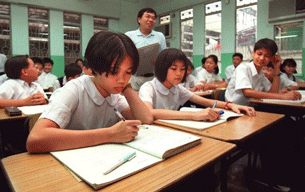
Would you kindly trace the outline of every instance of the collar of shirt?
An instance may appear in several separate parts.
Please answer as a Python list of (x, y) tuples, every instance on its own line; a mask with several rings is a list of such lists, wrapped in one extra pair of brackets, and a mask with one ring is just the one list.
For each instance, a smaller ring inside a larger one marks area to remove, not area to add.
[(156, 88), (158, 91), (159, 92), (164, 95), (168, 95), (170, 91), (171, 92), (174, 94), (176, 94), (178, 91), (178, 87), (177, 85), (173, 85), (170, 89), (166, 88), (157, 78), (154, 78), (154, 82), (156, 86)]
[[(109, 96), (105, 98), (101, 95), (93, 82), (89, 76), (85, 75), (81, 77), (76, 79), (82, 81), (82, 83), (87, 93), (92, 100), (96, 105), (100, 106), (106, 101), (111, 106), (115, 106), (115, 103), (113, 97), (112, 99), (113, 95), (112, 94)], [(83, 78), (83, 82), (82, 80)]]
[(28, 87), (37, 87), (37, 85), (33, 83), (30, 83), (30, 84), (21, 79), (16, 79), (16, 82), (20, 84), (21, 86)]
[[(255, 76), (260, 74), (258, 73), (256, 68), (253, 62), (253, 61), (249, 63), (250, 68), (252, 73), (252, 76)], [(262, 71), (259, 72), (262, 73)]]
[(140, 30), (140, 29), (139, 27), (137, 31), (136, 32), (137, 37), (138, 36), (142, 36), (146, 37), (153, 36), (155, 35), (155, 31), (153, 29), (151, 32), (148, 36), (145, 36)]

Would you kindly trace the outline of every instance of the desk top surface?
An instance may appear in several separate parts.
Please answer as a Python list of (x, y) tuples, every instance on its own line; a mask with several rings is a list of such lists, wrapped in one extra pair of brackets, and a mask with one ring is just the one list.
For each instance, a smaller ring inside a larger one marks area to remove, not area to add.
[(228, 142), (237, 143), (241, 143), (250, 138), (254, 136), (270, 126), (274, 123), (284, 118), (284, 115), (280, 114), (271, 113), (263, 112), (256, 111), (256, 117), (250, 117), (246, 115), (233, 119), (221, 124), (219, 124), (209, 128), (201, 130), (193, 129), (179, 126), (175, 126), (176, 129), (178, 129), (199, 135), (204, 136), (210, 137), (216, 139)]
[(22, 115), (14, 116), (10, 116), (5, 113), (5, 109), (3, 108), (1, 108), (0, 111), (0, 122), (2, 121), (6, 121), (20, 119), (24, 119), (29, 116), (23, 114)]
[[(163, 189), (178, 181), (197, 170), (207, 167), (219, 161), (223, 157), (235, 152), (236, 145), (209, 138), (202, 137), (202, 143), (190, 149), (168, 159), (147, 169), (99, 190), (102, 191), (154, 191)], [(93, 191), (95, 190), (85, 183), (77, 181), (66, 168), (50, 154), (35, 154), (23, 153), (1, 159), (2, 165), (11, 184), (15, 191)]]
[(282, 103), (270, 102), (257, 99), (255, 99), (253, 100), (248, 101), (251, 103), (249, 104), (254, 104), (267, 105), (265, 106), (270, 105), (280, 106), (278, 107), (283, 106), (294, 108), (298, 108), (305, 109), (305, 103), (301, 104), (284, 103)]

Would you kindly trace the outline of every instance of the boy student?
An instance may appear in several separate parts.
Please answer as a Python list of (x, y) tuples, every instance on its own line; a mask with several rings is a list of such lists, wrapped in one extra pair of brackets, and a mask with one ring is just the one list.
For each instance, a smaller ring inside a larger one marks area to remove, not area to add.
[(38, 57), (31, 57), (32, 61), (33, 59), (34, 65), (38, 71), (38, 77), (41, 75), (44, 67), (44, 63), (43, 60)]
[[(283, 75), (281, 75), (280, 78), (279, 92), (282, 93), (289, 92), (287, 91), (294, 90), (298, 90), (299, 88), (297, 83), (287, 78), (283, 77)], [(269, 62), (267, 66), (262, 68), (262, 70), (266, 78), (272, 83), (274, 78), (274, 67), (272, 63), (273, 62)]]
[[(280, 77), (280, 69), (281, 59), (279, 55), (275, 55), (278, 49), (277, 45), (273, 40), (265, 38), (260, 40), (255, 43), (253, 53), (252, 51), (253, 60), (252, 62), (241, 65), (237, 67), (231, 79), (226, 91), (225, 96), (226, 101), (233, 102), (242, 105), (249, 105), (250, 98), (259, 99), (283, 99), (294, 100), (301, 99), (301, 94), (297, 92), (293, 91), (288, 92), (283, 94), (279, 94)], [(267, 65), (271, 60), (274, 65), (274, 78), (272, 83), (266, 78), (261, 70)]]
[[(164, 50), (158, 55), (155, 66), (155, 73), (156, 77), (151, 81), (144, 83), (140, 89), (139, 94), (140, 97), (152, 112), (155, 119), (178, 119), (200, 121), (214, 121), (220, 118), (220, 116), (217, 110), (210, 107), (225, 108), (238, 113), (244, 112), (250, 116), (255, 116), (255, 111), (253, 107), (242, 106), (231, 103), (226, 103), (221, 101), (215, 102), (215, 100), (205, 98), (197, 95), (180, 85), (181, 82), (185, 81), (186, 77), (187, 59), (184, 53), (178, 49), (170, 48)], [(183, 105), (188, 101), (195, 103), (208, 108), (197, 112), (181, 111), (176, 111)], [(216, 106), (212, 106), (216, 103)]]
[(49, 58), (43, 58), (44, 66), (42, 74), (38, 77), (38, 83), (45, 89), (53, 88), (54, 83), (57, 79), (57, 77), (51, 73), (51, 71), (53, 67), (54, 61)]
[(69, 81), (73, 79), (75, 79), (81, 76), (82, 72), (82, 68), (79, 65), (75, 63), (71, 63), (66, 66), (64, 71), (65, 75), (64, 77), (58, 78), (59, 79), (55, 81), (53, 89), (55, 90), (63, 86)]
[(0, 108), (9, 107), (13, 107), (35, 105), (47, 104), (47, 97), (44, 93), (42, 88), (39, 84), (35, 82), (37, 80), (38, 74), (37, 70), (34, 65), (34, 62), (28, 56), (24, 55), (15, 56), (7, 60), (5, 67), (5, 72), (9, 79), (4, 82), (4, 83), (0, 85)]
[[(137, 21), (139, 25), (138, 29), (133, 31), (129, 31), (125, 33), (127, 36), (131, 38), (137, 48), (139, 48), (150, 45), (155, 43), (159, 43), (160, 44), (159, 51), (163, 51), (166, 47), (166, 43), (165, 36), (160, 32), (154, 31), (153, 29), (155, 25), (157, 16), (156, 11), (151, 8), (143, 8), (138, 12)], [(130, 80), (130, 82), (134, 90), (138, 91), (143, 83), (147, 81), (152, 80), (154, 75), (152, 70), (152, 72), (151, 73), (147, 73), (140, 76), (133, 75)]]
[(237, 66), (243, 62), (243, 55), (240, 53), (234, 53), (232, 57), (232, 59), (233, 65), (228, 66), (225, 71), (225, 80), (228, 84)]
[[(27, 150), (33, 153), (54, 151), (78, 148), (97, 145), (105, 143), (123, 143), (133, 140), (137, 135), (139, 129), (137, 126), (142, 123), (147, 124), (152, 124), (153, 117), (150, 111), (140, 99), (128, 82), (132, 74), (136, 72), (139, 62), (139, 58), (137, 50), (130, 38), (123, 34), (105, 31), (95, 34), (90, 40), (86, 49), (85, 55), (89, 68), (92, 69), (94, 76), (84, 75), (76, 79), (69, 81), (54, 97), (33, 128), (29, 135), (27, 142)], [(127, 120), (122, 122), (114, 110), (115, 109), (120, 112)]]

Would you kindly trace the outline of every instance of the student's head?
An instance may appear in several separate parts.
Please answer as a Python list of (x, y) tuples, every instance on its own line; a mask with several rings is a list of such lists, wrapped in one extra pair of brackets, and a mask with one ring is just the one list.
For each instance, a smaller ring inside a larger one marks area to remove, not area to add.
[(203, 68), (205, 68), (205, 65), (206, 57), (203, 57), (201, 61), (202, 67)]
[(241, 63), (242, 63), (243, 59), (243, 55), (240, 53), (234, 53), (232, 57), (232, 61), (235, 68)]
[(256, 68), (259, 70), (264, 66), (265, 66), (271, 61), (278, 50), (278, 48), (276, 44), (273, 40), (266, 38), (265, 39), (261, 39), (255, 43), (253, 52), (252, 53), (253, 58), (253, 62)]
[(80, 77), (81, 73), (82, 73), (82, 69), (81, 68), (78, 64), (74, 63), (71, 63), (66, 66), (64, 71), (67, 81), (69, 81), (78, 77)]
[(168, 48), (159, 53), (156, 60), (155, 67), (155, 75), (161, 83), (171, 84), (172, 85), (176, 85), (180, 83), (185, 81), (186, 77), (187, 62), (187, 58), (186, 56), (181, 50), (173, 48)]
[(39, 77), (42, 73), (42, 71), (44, 67), (44, 63), (42, 59), (38, 57), (31, 57), (32, 61), (33, 60), (35, 68), (36, 67), (38, 74)]
[(131, 75), (135, 73), (139, 64), (139, 57), (137, 49), (131, 39), (124, 34), (107, 31), (103, 31), (96, 34), (91, 38), (86, 49), (85, 56), (88, 66), (92, 71), (96, 81), (103, 89), (106, 89), (107, 93), (118, 93), (120, 89), (127, 85)]
[(155, 11), (151, 8), (143, 8), (138, 12), (137, 21), (141, 28), (152, 31), (151, 30), (154, 28), (156, 21), (157, 15)]
[(43, 58), (44, 66), (44, 72), (46, 73), (50, 73), (53, 67), (53, 63), (54, 64), (53, 60), (50, 60), (52, 59), (45, 57), (47, 58)]
[(262, 71), (267, 79), (269, 79), (269, 81), (272, 81), (273, 80), (274, 70), (274, 66), (272, 62), (269, 62), (266, 67), (265, 65), (262, 69)]
[(87, 60), (84, 60), (82, 69), (84, 73), (85, 74), (91, 76), (93, 76), (93, 74), (92, 70), (88, 67), (88, 63)]
[(26, 55), (18, 55), (20, 56), (15, 56), (11, 58), (8, 59), (5, 64), (5, 73), (7, 74), (8, 78), (15, 79), (21, 79), (27, 82), (28, 83), (30, 83), (37, 80), (38, 76), (37, 70), (34, 65), (34, 62)]
[(213, 73), (214, 72), (216, 74), (218, 74), (219, 70), (218, 65), (218, 59), (216, 55), (209, 55), (206, 59), (205, 64), (205, 68), (209, 73)]
[(192, 62), (187, 58), (187, 67), (188, 65), (187, 70), (187, 76), (188, 76), (193, 72), (194, 68), (194, 66)]
[(83, 60), (81, 59), (76, 59), (75, 63), (78, 64), (82, 69), (83, 65)]
[(291, 59), (285, 59), (282, 64), (281, 67), (281, 71), (287, 74), (288, 75), (290, 75), (294, 73), (297, 73), (296, 69), (297, 65), (294, 59), (290, 58)]

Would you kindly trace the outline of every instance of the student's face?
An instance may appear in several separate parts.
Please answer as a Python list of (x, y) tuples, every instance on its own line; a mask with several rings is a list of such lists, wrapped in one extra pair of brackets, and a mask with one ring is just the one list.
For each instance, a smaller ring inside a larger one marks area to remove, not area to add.
[(234, 56), (232, 59), (233, 64), (235, 68), (242, 62), (242, 59), (238, 56)]
[(187, 72), (187, 76), (189, 76), (193, 71), (192, 67), (190, 66), (188, 66)]
[(38, 77), (38, 73), (33, 61), (31, 61), (33, 60), (29, 58), (27, 59), (29, 66), (28, 64), (28, 68), (22, 70), (24, 70), (23, 74), (24, 72), (24, 76), (26, 79), (25, 81), (29, 83), (32, 82), (36, 81)]
[(82, 69), (85, 74), (91, 76), (93, 76), (92, 70), (89, 68), (85, 68), (87, 67), (83, 66)]
[(154, 28), (156, 21), (156, 17), (154, 13), (152, 13), (144, 12), (144, 13), (141, 18), (138, 18), (138, 21), (140, 25), (140, 28), (142, 28), (146, 30), (150, 30), (150, 31)]
[(218, 66), (217, 65), (212, 58), (207, 58), (205, 62), (205, 68), (209, 73), (213, 73), (214, 69)]
[(168, 88), (170, 88), (174, 85), (180, 84), (186, 72), (185, 65), (184, 67), (184, 62), (180, 61), (176, 61), (168, 68), (167, 72), (167, 76), (166, 79), (163, 83), (164, 86)]
[(252, 52), (253, 62), (258, 72), (259, 71), (262, 69), (262, 67), (267, 66), (267, 64), (271, 61), (273, 57), (271, 51), (264, 48), (262, 48)]
[(34, 64), (36, 69), (37, 69), (38, 76), (40, 76), (42, 73), (43, 67), (44, 66), (39, 63), (36, 63)]
[(271, 67), (266, 67), (266, 66), (262, 68), (262, 72), (264, 73), (265, 77), (271, 81), (273, 80), (274, 69)]
[(284, 68), (284, 69), (287, 74), (287, 75), (291, 75), (292, 74), (296, 71), (296, 67), (292, 67), (292, 66), (285, 65)]
[[(106, 97), (110, 95), (111, 94), (116, 94), (120, 93), (123, 89), (127, 85), (132, 74), (133, 61), (131, 57), (127, 55), (122, 61), (118, 67), (117, 72), (116, 74), (108, 73), (108, 76), (106, 76), (106, 72), (105, 72), (100, 75), (99, 74), (94, 77), (93, 81), (98, 89), (102, 96)], [(115, 59), (112, 63), (112, 68), (114, 67), (115, 61)]]
[(44, 69), (45, 73), (50, 73), (53, 67), (54, 66), (50, 63), (45, 63)]
[(80, 60), (78, 60), (76, 64), (79, 65), (82, 69), (83, 65), (83, 62)]

